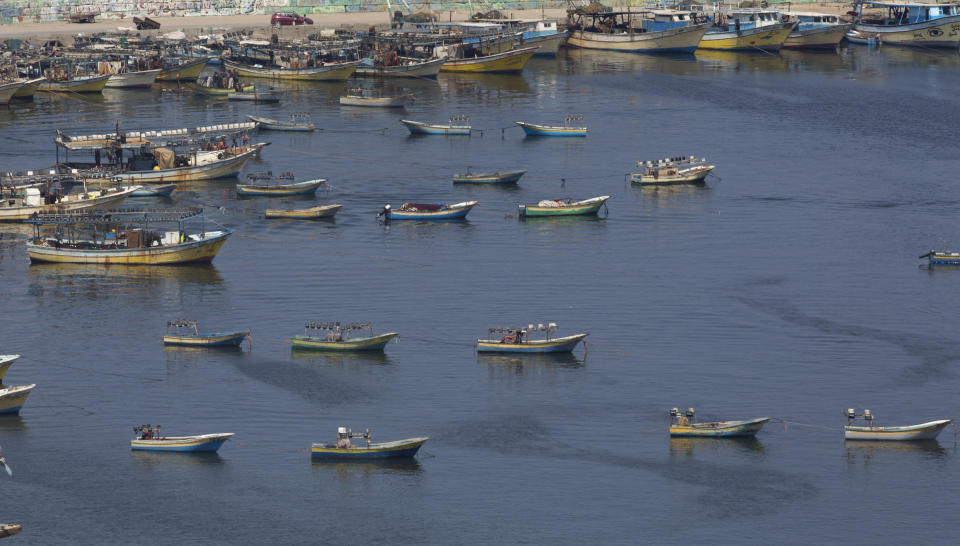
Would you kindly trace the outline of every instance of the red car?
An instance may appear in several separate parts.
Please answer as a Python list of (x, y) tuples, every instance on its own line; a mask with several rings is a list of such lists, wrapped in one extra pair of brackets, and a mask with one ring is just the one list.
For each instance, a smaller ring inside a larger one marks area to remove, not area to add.
[(312, 25), (313, 23), (312, 19), (304, 17), (295, 13), (285, 13), (279, 12), (272, 15), (271, 20), (271, 25), (280, 25), (284, 26), (291, 25), (301, 25), (305, 24)]

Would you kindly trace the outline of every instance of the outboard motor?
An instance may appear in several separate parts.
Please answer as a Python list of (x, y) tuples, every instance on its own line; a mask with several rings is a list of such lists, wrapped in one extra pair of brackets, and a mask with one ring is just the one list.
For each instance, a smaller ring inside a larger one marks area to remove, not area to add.
[(391, 205), (388, 204), (384, 206), (384, 208), (377, 215), (377, 219), (383, 218), (385, 222), (386, 221), (389, 221), (390, 218), (389, 213), (390, 209), (391, 211)]

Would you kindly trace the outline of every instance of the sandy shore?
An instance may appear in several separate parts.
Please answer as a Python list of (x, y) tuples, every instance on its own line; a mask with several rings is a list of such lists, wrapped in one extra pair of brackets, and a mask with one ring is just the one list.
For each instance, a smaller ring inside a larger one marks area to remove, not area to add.
[[(252, 29), (259, 35), (270, 35), (269, 15), (256, 14), (251, 15), (211, 16), (161, 17), (153, 18), (162, 24), (160, 30), (135, 31), (145, 36), (162, 34), (179, 30), (191, 36), (212, 31), (225, 32)], [(64, 21), (37, 23), (23, 23), (0, 25), (0, 39), (16, 38), (37, 41), (69, 38), (79, 33), (115, 32), (122, 27), (133, 27), (132, 18), (102, 20), (91, 24), (77, 24)], [(296, 27), (281, 27), (281, 38), (302, 37), (324, 28), (348, 27), (362, 29), (373, 26), (390, 24), (387, 11), (333, 14), (310, 14), (315, 24)], [(850, 3), (832, 2), (792, 5), (795, 11), (810, 11), (842, 15), (851, 9)], [(566, 18), (566, 9), (548, 9), (544, 10), (515, 10), (503, 12), (513, 18), (532, 18), (543, 17), (561, 20)], [(470, 15), (469, 11), (446, 11), (438, 13), (441, 21), (467, 21)]]

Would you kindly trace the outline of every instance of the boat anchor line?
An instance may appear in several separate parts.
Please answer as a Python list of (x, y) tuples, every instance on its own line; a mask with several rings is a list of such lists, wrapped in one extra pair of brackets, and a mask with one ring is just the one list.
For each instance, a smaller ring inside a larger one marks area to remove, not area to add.
[(92, 374), (108, 375), (138, 380), (160, 382), (165, 380), (158, 378), (131, 375), (113, 372), (101, 371), (93, 370), (86, 368), (71, 365), (40, 360), (29, 357), (25, 358), (21, 357), (25, 362), (34, 362), (39, 364), (76, 370)]

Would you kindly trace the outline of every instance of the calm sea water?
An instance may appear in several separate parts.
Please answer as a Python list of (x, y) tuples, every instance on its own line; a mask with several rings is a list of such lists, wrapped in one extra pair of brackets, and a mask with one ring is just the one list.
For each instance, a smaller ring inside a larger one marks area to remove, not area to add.
[[(23, 246), (29, 228), (0, 225), (0, 352), (24, 354), (7, 375), (7, 384), (38, 384), (21, 416), (0, 419), (0, 442), (15, 476), (0, 476), (0, 520), (24, 524), (21, 544), (604, 543), (950, 543), (959, 539), (952, 522), (960, 504), (952, 490), (959, 467), (953, 428), (931, 445), (854, 445), (841, 440), (842, 409), (868, 407), (889, 426), (960, 416), (957, 322), (952, 304), (960, 272), (922, 268), (917, 256), (933, 247), (960, 248), (955, 90), (960, 86), (960, 55), (885, 48), (822, 54), (709, 54), (678, 58), (575, 52), (533, 61), (522, 76), (449, 77), (401, 84), (418, 97), (406, 111), (359, 110), (336, 104), (347, 83), (291, 86), (280, 105), (232, 104), (148, 91), (106, 90), (102, 100), (45, 99), (0, 110), (0, 170), (34, 169), (53, 162), (55, 128), (73, 134), (109, 131), (118, 120), (128, 129), (191, 127), (308, 110), (321, 133), (262, 135), (273, 144), (243, 172), (293, 170), (299, 178), (328, 177), (331, 189), (316, 200), (345, 204), (333, 222), (264, 221), (262, 211), (284, 200), (237, 199), (231, 180), (186, 184), (169, 199), (138, 199), (143, 206), (204, 205), (210, 218), (236, 230), (211, 267), (141, 268), (30, 265)], [(490, 325), (557, 321), (563, 333), (590, 331), (588, 351), (557, 358), (477, 357), (472, 344)], [(311, 464), (309, 443), (332, 440), (337, 426), (372, 429), (377, 440), (430, 435), (417, 461), (401, 464)], [(377, 330), (401, 332), (383, 355), (327, 356), (291, 352), (288, 341), (309, 320), (372, 321)], [(690, 154), (709, 157), (719, 177), (707, 186), (646, 190), (623, 183), (636, 160)], [(667, 410), (694, 405), (703, 418), (779, 417), (750, 442), (667, 439)], [(214, 458), (130, 453), (131, 426), (159, 422), (167, 434), (237, 433)], [(165, 350), (160, 341), (166, 319), (197, 318), (205, 330), (252, 329), (252, 351)], [(379, 225), (373, 216), (386, 203), (480, 200), (465, 223)], [(518, 222), (515, 205), (553, 197), (583, 198), (610, 194), (609, 213), (598, 218)], [(567, 113), (583, 114), (592, 134), (586, 139), (525, 139), (513, 121), (559, 123)], [(466, 113), (484, 136), (410, 138), (397, 120), (442, 121)], [(517, 188), (454, 187), (449, 175), (466, 169), (528, 169)]]

